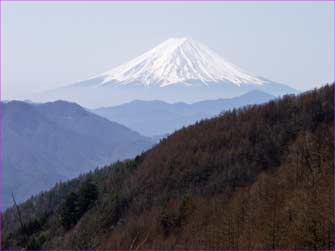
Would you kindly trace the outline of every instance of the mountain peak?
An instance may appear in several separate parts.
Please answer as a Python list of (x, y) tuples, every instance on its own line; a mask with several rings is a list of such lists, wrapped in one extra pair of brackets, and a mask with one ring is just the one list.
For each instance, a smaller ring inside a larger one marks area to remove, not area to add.
[(187, 37), (169, 38), (157, 46), (136, 58), (128, 62), (110, 70), (98, 76), (104, 80), (99, 85), (101, 86), (110, 84), (115, 85), (142, 84), (146, 86), (158, 86), (163, 87), (175, 84), (182, 84), (189, 86), (195, 81), (207, 85), (213, 82), (229, 82), (239, 86), (242, 84), (254, 84), (261, 85), (264, 80), (250, 74), (229, 62), (203, 44), (197, 41)]
[(110, 70), (87, 79), (76, 82), (41, 95), (34, 99), (40, 101), (62, 99), (74, 101), (87, 107), (118, 105), (129, 102), (135, 99), (148, 100), (160, 100), (171, 103), (181, 102), (192, 103), (208, 99), (228, 98), (241, 95), (252, 90), (261, 90), (277, 96), (289, 93), (297, 93), (291, 87), (260, 77), (255, 76), (228, 61), (205, 45), (191, 38), (185, 37), (168, 38), (150, 50), (131, 60)]
[(164, 41), (163, 43), (167, 42), (172, 43), (178, 43), (179, 45), (187, 41), (191, 41), (192, 39), (188, 37), (174, 37), (170, 38)]
[(157, 46), (158, 47), (162, 46), (163, 47), (165, 46), (177, 48), (184, 45), (185, 44), (190, 43), (188, 44), (195, 43), (197, 42), (192, 39), (193, 38), (185, 37), (174, 37), (166, 40)]

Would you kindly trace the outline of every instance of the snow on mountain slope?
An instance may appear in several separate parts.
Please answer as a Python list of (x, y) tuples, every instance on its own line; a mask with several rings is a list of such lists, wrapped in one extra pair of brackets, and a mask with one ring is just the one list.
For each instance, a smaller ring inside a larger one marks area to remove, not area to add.
[(244, 83), (263, 84), (264, 80), (251, 75), (238, 67), (228, 62), (206, 46), (192, 39), (183, 37), (181, 38), (172, 38), (167, 40), (151, 50), (134, 59), (127, 63), (121, 65), (99, 76), (103, 78), (102, 86), (111, 81), (117, 81), (123, 85), (133, 82), (138, 82), (147, 85), (158, 85), (162, 87), (179, 83), (183, 83), (187, 85), (192, 85), (186, 81), (190, 80), (199, 80), (206, 85), (210, 82), (228, 81), (239, 86)]
[(229, 98), (241, 95), (253, 90), (259, 90), (275, 96), (297, 92), (296, 90), (284, 84), (274, 82), (265, 78), (255, 76), (230, 63), (206, 46), (192, 39), (183, 37), (169, 39), (143, 54), (130, 61), (103, 73), (87, 79), (31, 97), (35, 101), (49, 101), (61, 99), (78, 103), (89, 108), (118, 105), (136, 100), (159, 100), (171, 103), (180, 102), (192, 103), (204, 100), (223, 98)]

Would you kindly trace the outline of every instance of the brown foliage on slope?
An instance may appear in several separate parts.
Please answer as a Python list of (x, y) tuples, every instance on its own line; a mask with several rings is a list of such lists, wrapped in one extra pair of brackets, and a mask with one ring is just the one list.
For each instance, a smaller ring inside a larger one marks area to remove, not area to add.
[[(228, 200), (225, 194), (221, 193), (210, 196), (199, 195), (193, 196), (188, 203), (190, 208), (182, 223), (178, 226), (167, 236), (165, 235), (159, 218), (161, 212), (156, 208), (145, 210), (141, 215), (130, 215), (127, 223), (114, 230), (100, 248), (121, 249), (133, 247), (145, 240), (138, 248), (143, 249), (281, 249), (333, 249), (333, 159), (332, 128), (322, 128), (317, 135), (302, 133), (290, 147), (289, 155), (278, 169), (260, 174), (254, 183), (246, 186), (237, 188)], [(181, 200), (174, 200), (169, 202), (167, 208), (172, 212), (180, 210)], [(306, 155), (314, 160), (306, 164)]]
[[(57, 217), (50, 217), (40, 230), (32, 234), (28, 239), (39, 238), (43, 235), (45, 239), (41, 246), (45, 249), (247, 249), (333, 249), (333, 243), (333, 90), (333, 85), (296, 96), (287, 96), (260, 106), (253, 106), (228, 112), (214, 119), (203, 121), (177, 132), (161, 142), (155, 147), (132, 161), (118, 164), (87, 175), (99, 185), (99, 198), (95, 206), (88, 211), (73, 228), (67, 231), (62, 228)], [(5, 227), (4, 243), (6, 248), (25, 247), (27, 242), (16, 235), (18, 226), (11, 226), (13, 211), (8, 210), (4, 218)], [(47, 198), (59, 198), (52, 200), (52, 210), (56, 212), (67, 192), (74, 190), (80, 180), (70, 183), (59, 190), (47, 193)], [(37, 212), (50, 211), (50, 207), (41, 206), (51, 200), (38, 198), (28, 207), (29, 202), (21, 206), (24, 215), (31, 218), (32, 208)], [(57, 232), (51, 234), (52, 229)]]

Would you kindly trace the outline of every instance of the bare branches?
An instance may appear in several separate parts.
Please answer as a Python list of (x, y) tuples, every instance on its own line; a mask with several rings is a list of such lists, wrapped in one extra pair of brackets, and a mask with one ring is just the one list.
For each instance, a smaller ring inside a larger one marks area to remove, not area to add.
[(16, 209), (16, 213), (17, 213), (16, 217), (20, 224), (21, 228), (24, 234), (25, 233), (26, 233), (25, 225), (24, 225), (21, 212), (19, 206), (17, 205), (13, 192), (12, 194), (12, 198), (14, 205)]

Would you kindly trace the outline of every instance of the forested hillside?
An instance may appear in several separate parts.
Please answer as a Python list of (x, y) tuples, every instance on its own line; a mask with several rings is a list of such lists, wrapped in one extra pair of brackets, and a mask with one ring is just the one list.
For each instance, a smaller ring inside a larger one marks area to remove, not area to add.
[(117, 163), (95, 171), (66, 183), (59, 184), (51, 190), (5, 212), (2, 218), (2, 249), (211, 249), (333, 249), (333, 186), (334, 180), (333, 169), (334, 149), (333, 145), (334, 93), (333, 84), (296, 96), (287, 96), (263, 105), (257, 105), (226, 112), (222, 115), (179, 130), (148, 151), (132, 160)]

